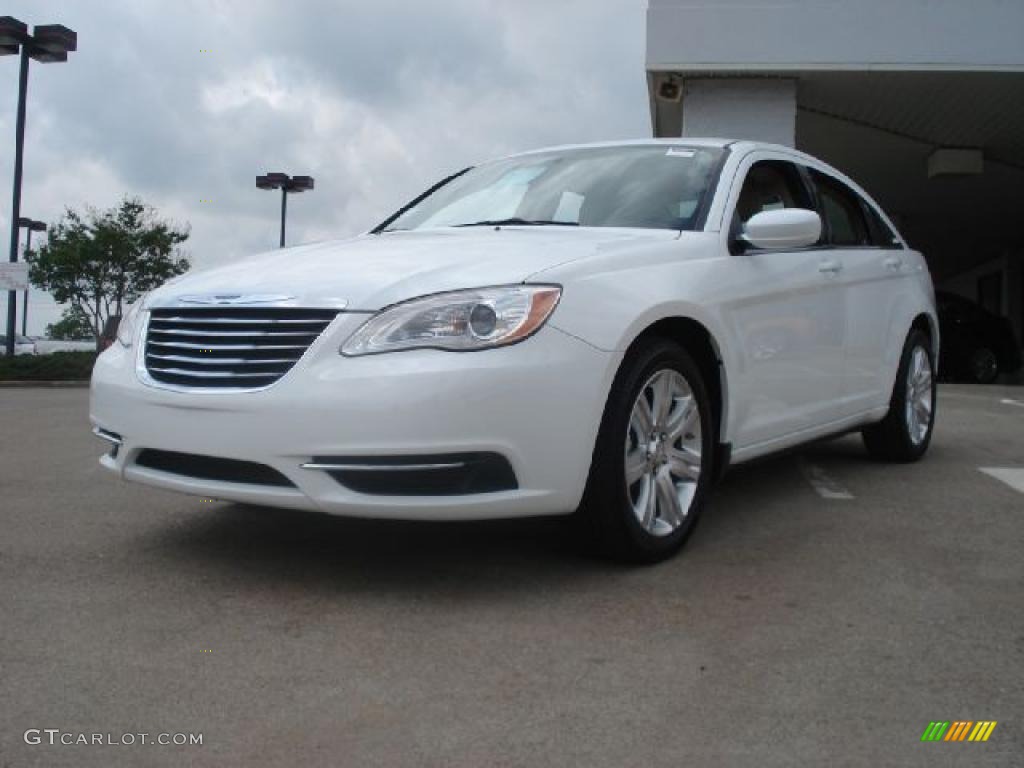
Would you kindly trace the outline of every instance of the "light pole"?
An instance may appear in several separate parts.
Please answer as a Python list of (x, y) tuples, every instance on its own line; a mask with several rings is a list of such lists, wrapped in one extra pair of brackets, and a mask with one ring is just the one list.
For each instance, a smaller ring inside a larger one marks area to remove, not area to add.
[(314, 179), (310, 176), (290, 176), (284, 173), (275, 172), (256, 177), (256, 185), (258, 189), (269, 190), (282, 189), (281, 206), (280, 237), (280, 247), (285, 248), (285, 238), (287, 199), (288, 193), (300, 193), (304, 191), (314, 189)]
[[(26, 258), (31, 249), (32, 236), (32, 232), (45, 232), (47, 228), (45, 222), (30, 219), (25, 217), (18, 218), (18, 227), (26, 229), (26, 244), (24, 253)], [(22, 335), (27, 337), (27, 321), (28, 299), (29, 290), (27, 286), (23, 293)]]
[[(77, 49), (77, 33), (61, 25), (36, 25), (30, 35), (26, 24), (12, 17), (0, 17), (0, 55), (12, 55), (20, 52), (20, 62), (15, 145), (10, 246), (9, 259), (12, 263), (17, 261), (18, 225), (20, 215), (26, 99), (29, 64), (30, 59), (45, 63), (66, 61), (68, 53)], [(6, 355), (13, 356), (14, 348), (16, 317), (16, 291), (8, 291)]]

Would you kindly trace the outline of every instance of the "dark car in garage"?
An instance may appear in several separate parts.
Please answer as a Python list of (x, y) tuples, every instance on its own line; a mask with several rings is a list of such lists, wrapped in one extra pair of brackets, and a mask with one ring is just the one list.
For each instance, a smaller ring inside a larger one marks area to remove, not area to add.
[(1021, 349), (1008, 319), (989, 312), (973, 301), (953, 293), (938, 291), (936, 295), (941, 337), (940, 376), (948, 380), (987, 384), (994, 382), (1000, 374), (1017, 372), (1022, 362)]

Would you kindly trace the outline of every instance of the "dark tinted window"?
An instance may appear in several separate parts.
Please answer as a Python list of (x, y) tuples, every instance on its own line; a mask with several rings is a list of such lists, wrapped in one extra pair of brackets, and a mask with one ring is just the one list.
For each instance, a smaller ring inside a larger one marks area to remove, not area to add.
[(752, 165), (747, 172), (731, 221), (730, 234), (730, 252), (741, 253), (746, 247), (737, 239), (742, 230), (742, 225), (755, 215), (764, 211), (789, 208), (814, 209), (808, 190), (796, 165), (783, 161), (759, 161)]
[(977, 282), (978, 304), (991, 314), (1000, 314), (1002, 305), (1003, 283), (1003, 277), (1001, 272), (994, 272), (978, 277)]
[(744, 223), (756, 214), (764, 211), (789, 208), (814, 209), (795, 164), (782, 161), (761, 161), (754, 164), (748, 172), (743, 184), (736, 210), (739, 221)]
[(862, 199), (862, 203), (867, 221), (871, 243), (876, 246), (886, 248), (899, 247), (899, 242), (895, 233), (885, 222), (874, 208)]
[(977, 321), (982, 319), (986, 313), (978, 304), (962, 296), (942, 291), (936, 291), (936, 297), (937, 309), (941, 315), (948, 319), (960, 319)]
[(809, 170), (817, 188), (827, 226), (830, 232), (830, 243), (839, 246), (849, 246), (872, 245), (872, 240), (859, 198), (853, 191), (837, 180), (813, 169)]

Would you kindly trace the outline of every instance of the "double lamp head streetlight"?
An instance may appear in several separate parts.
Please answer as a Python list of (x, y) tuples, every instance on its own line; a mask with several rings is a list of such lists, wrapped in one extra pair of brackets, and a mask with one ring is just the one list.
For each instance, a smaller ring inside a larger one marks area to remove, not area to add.
[[(26, 243), (24, 252), (26, 256), (31, 251), (32, 237), (32, 232), (46, 232), (47, 226), (44, 222), (21, 216), (18, 220), (18, 229), (26, 229)], [(26, 286), (23, 292), (22, 321), (22, 327), (21, 334), (27, 337), (27, 317), (29, 288)]]
[[(14, 161), (14, 172), (9, 260), (13, 263), (17, 261), (18, 231), (22, 218), (20, 214), (26, 97), (30, 59), (43, 63), (65, 62), (69, 52), (77, 50), (77, 33), (61, 25), (36, 25), (30, 34), (26, 24), (12, 17), (4, 16), (0, 18), (0, 56), (20, 54), (20, 62)], [(13, 357), (14, 349), (16, 314), (16, 291), (8, 291), (6, 354)]]
[(256, 177), (256, 188), (266, 190), (281, 189), (282, 193), (281, 202), (280, 247), (285, 248), (285, 230), (287, 199), (288, 193), (300, 193), (304, 191), (314, 189), (314, 179), (310, 176), (290, 176), (284, 173), (274, 172)]

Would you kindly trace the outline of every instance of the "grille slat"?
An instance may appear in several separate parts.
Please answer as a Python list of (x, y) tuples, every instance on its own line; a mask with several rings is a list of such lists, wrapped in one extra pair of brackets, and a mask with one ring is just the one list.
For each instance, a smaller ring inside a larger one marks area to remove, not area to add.
[(309, 331), (228, 330), (209, 331), (177, 328), (173, 329), (157, 328), (151, 328), (151, 333), (162, 335), (209, 337), (253, 337), (257, 338), (268, 337), (278, 338), (283, 337), (309, 337), (314, 338), (320, 333), (321, 329)]
[(289, 371), (337, 314), (337, 310), (300, 309), (277, 307), (209, 307), (191, 309), (155, 309), (151, 311), (145, 347), (145, 366), (150, 377), (156, 381), (184, 388), (249, 389), (268, 387)]
[(151, 323), (164, 324), (214, 325), (219, 324), (246, 325), (250, 324), (265, 325), (314, 325), (319, 324), (321, 320), (275, 318), (262, 319), (245, 317), (234, 318), (212, 317), (198, 320), (194, 317), (177, 316), (155, 317), (151, 319)]
[(155, 354), (151, 352), (146, 356), (150, 359), (173, 362), (180, 362), (205, 366), (228, 365), (249, 365), (294, 364), (297, 358), (225, 358), (213, 356), (201, 357), (195, 357), (180, 355)]
[(151, 365), (149, 369), (151, 373), (158, 372), (177, 375), (177, 376), (198, 378), (265, 378), (273, 375), (277, 372), (249, 372), (227, 371), (197, 371), (167, 367), (158, 367)]
[(183, 342), (168, 342), (148, 340), (148, 344), (164, 347), (173, 347), (190, 349), (232, 350), (280, 350), (284, 349), (303, 350), (308, 349), (308, 344), (295, 345), (251, 344), (220, 344), (212, 342), (201, 343)]

